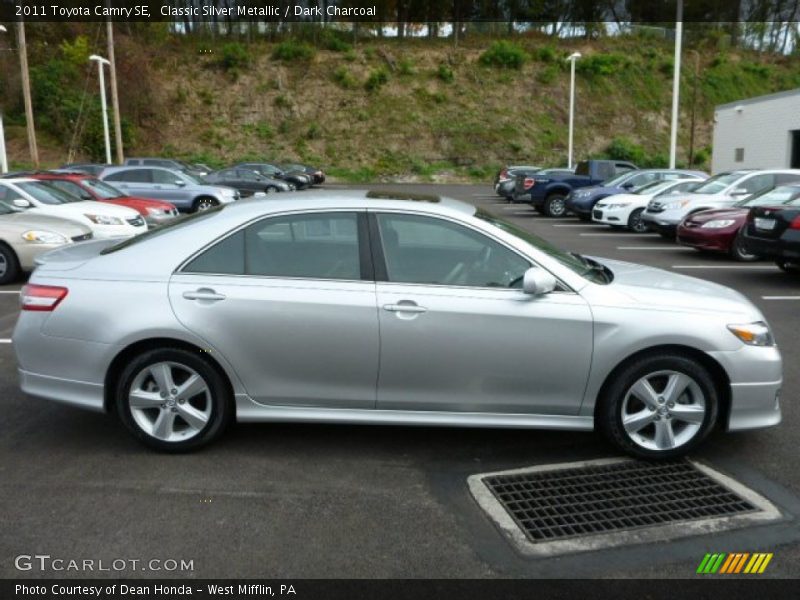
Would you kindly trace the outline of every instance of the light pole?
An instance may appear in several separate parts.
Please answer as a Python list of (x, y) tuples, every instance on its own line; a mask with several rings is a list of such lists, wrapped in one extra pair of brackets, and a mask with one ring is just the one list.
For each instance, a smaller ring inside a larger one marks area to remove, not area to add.
[(106, 164), (111, 164), (111, 154), (109, 132), (108, 118), (103, 67), (104, 65), (108, 65), (111, 63), (104, 58), (98, 55), (91, 55), (89, 58), (90, 61), (96, 61), (98, 65), (99, 83), (100, 89), (104, 131), (105, 148), (106, 160)]
[(669, 168), (674, 169), (676, 165), (676, 158), (677, 136), (679, 105), (680, 71), (681, 55), (682, 33), (683, 5), (683, 0), (678, 0), (677, 7), (674, 60), (672, 107), (671, 127), (670, 150)]
[[(4, 130), (2, 114), (0, 111), (0, 172), (4, 173), (8, 173), (8, 167), (6, 149)], [(0, 24), (0, 33), (6, 33), (7, 31), (6, 27)]]
[(571, 169), (573, 160), (573, 143), (574, 121), (575, 87), (575, 66), (577, 59), (581, 58), (581, 54), (578, 52), (573, 52), (567, 59), (571, 64), (570, 96), (569, 115), (568, 153), (568, 168)]

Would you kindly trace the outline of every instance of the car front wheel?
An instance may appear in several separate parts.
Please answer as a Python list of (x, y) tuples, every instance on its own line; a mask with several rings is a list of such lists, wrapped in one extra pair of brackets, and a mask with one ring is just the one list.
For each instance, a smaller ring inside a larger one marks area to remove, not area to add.
[(0, 284), (7, 284), (15, 281), (19, 274), (19, 264), (16, 256), (13, 250), (9, 247), (3, 244), (0, 244)]
[(627, 225), (628, 229), (636, 233), (645, 233), (649, 231), (649, 226), (644, 222), (642, 218), (643, 208), (639, 208), (634, 210), (629, 217)]
[(615, 375), (599, 402), (595, 423), (611, 442), (625, 452), (637, 457), (652, 459), (668, 459), (684, 455), (697, 446), (708, 434), (717, 420), (718, 408), (718, 394), (712, 378), (702, 365), (687, 357), (665, 353), (643, 357), (632, 362)]
[(560, 194), (550, 194), (545, 200), (543, 206), (543, 214), (549, 217), (561, 217), (565, 215), (567, 211), (566, 206), (566, 197)]
[(201, 197), (196, 200), (194, 204), (194, 208), (195, 212), (200, 211), (204, 211), (214, 207), (218, 204), (214, 198), (206, 197)]
[(197, 353), (175, 348), (146, 351), (131, 361), (120, 376), (115, 395), (117, 413), (125, 426), (139, 441), (154, 449), (171, 452), (181, 452), (193, 450), (209, 443), (221, 435), (233, 416), (232, 401), (225, 381), (215, 368)]

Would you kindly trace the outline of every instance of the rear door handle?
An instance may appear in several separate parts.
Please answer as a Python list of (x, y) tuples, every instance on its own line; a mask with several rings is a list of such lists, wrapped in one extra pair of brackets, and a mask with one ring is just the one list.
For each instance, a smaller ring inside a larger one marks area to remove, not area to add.
[(421, 313), (427, 312), (427, 308), (414, 304), (387, 304), (383, 306), (384, 310), (391, 312)]
[(210, 301), (214, 302), (226, 299), (226, 295), (217, 293), (214, 290), (206, 288), (202, 288), (197, 290), (184, 292), (183, 297), (189, 300), (193, 300)]

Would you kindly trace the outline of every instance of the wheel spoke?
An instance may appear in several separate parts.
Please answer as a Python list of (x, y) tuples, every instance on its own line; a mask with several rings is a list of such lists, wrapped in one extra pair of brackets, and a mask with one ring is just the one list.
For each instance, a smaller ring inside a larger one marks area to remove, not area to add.
[(677, 404), (672, 408), (670, 410), (671, 414), (674, 419), (695, 424), (702, 424), (705, 416), (705, 407), (695, 404)]
[(646, 405), (649, 408), (655, 408), (657, 404), (658, 393), (653, 388), (646, 378), (642, 378), (631, 388), (630, 392)]
[(159, 393), (155, 392), (150, 392), (140, 389), (132, 390), (129, 395), (129, 404), (131, 408), (145, 409), (152, 408), (158, 408), (163, 401)]
[(632, 434), (636, 433), (646, 426), (654, 421), (656, 413), (648, 409), (644, 409), (636, 413), (629, 415), (623, 417), (623, 425), (628, 433)]
[(179, 416), (183, 419), (193, 428), (199, 430), (203, 428), (207, 423), (209, 417), (204, 413), (200, 411), (188, 404), (184, 404), (177, 406)]
[(152, 435), (158, 439), (167, 440), (172, 434), (174, 430), (174, 422), (176, 413), (175, 413), (170, 410), (162, 410), (154, 423)]
[(674, 434), (671, 422), (669, 419), (662, 419), (655, 422), (655, 427), (656, 431), (654, 441), (658, 449), (672, 449), (675, 445), (675, 441)]
[(667, 402), (673, 402), (677, 403), (678, 400), (692, 382), (692, 379), (681, 373), (672, 373), (669, 378), (662, 395), (663, 395)]
[(192, 374), (183, 384), (177, 388), (177, 399), (188, 400), (208, 390), (203, 378), (196, 374)]
[(150, 372), (157, 384), (160, 392), (169, 393), (174, 388), (174, 384), (171, 367), (166, 363), (159, 363), (150, 367)]

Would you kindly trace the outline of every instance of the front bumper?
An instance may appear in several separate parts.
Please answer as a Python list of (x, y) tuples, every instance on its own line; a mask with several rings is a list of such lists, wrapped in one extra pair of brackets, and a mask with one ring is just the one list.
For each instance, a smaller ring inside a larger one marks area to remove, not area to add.
[(658, 213), (654, 214), (646, 211), (642, 214), (642, 221), (646, 223), (652, 230), (664, 235), (668, 235), (672, 236), (676, 235), (677, 228), (680, 220), (674, 220), (671, 218), (663, 216), (663, 213)]
[(592, 220), (595, 222), (616, 226), (626, 226), (631, 212), (630, 208), (613, 208), (601, 207), (596, 205), (592, 211)]
[(726, 229), (704, 229), (701, 227), (687, 227), (681, 224), (676, 231), (678, 244), (699, 249), (725, 253), (729, 252), (731, 248), (738, 231), (738, 226)]

